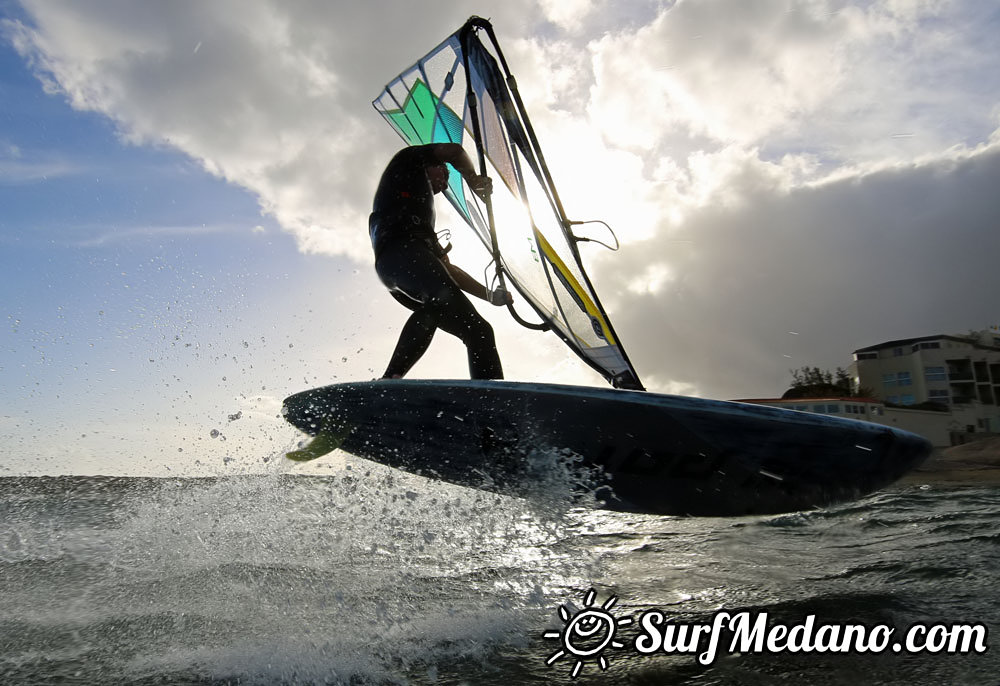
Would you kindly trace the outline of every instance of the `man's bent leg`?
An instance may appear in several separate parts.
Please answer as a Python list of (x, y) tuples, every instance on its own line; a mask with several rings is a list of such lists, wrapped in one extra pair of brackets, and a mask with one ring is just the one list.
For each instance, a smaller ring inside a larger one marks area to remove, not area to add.
[(420, 242), (388, 247), (375, 263), (380, 280), (389, 288), (396, 300), (414, 312), (402, 332), (392, 359), (383, 378), (405, 375), (425, 351), (430, 343), (435, 328), (441, 328), (462, 340), (468, 351), (470, 374), (473, 379), (497, 379), (504, 378), (492, 328), (486, 320), (482, 318), (437, 257)]
[(435, 317), (433, 313), (425, 309), (421, 309), (414, 312), (409, 318), (403, 328), (387, 368), (382, 378), (400, 378), (405, 376), (426, 351), (432, 341), (435, 329), (434, 323)]
[(440, 294), (431, 303), (438, 316), (436, 323), (437, 327), (461, 339), (467, 348), (470, 376), (474, 379), (503, 379), (503, 372), (501, 362), (496, 348), (495, 335), (491, 326), (475, 309), (467, 297), (455, 286)]

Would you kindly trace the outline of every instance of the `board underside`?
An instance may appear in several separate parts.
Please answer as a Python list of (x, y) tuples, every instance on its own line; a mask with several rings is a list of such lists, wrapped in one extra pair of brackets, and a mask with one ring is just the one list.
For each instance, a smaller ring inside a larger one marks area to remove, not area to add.
[(922, 462), (932, 450), (928, 441), (914, 434), (870, 423), (753, 405), (640, 392), (557, 385), (488, 381), (427, 381), (391, 380), (331, 385), (302, 392), (285, 399), (284, 418), (306, 434), (316, 435), (324, 429), (347, 434), (340, 448), (349, 453), (416, 474), (461, 485), (517, 496), (530, 490), (539, 455), (559, 455), (576, 472), (605, 509), (663, 515), (725, 516), (780, 513), (816, 508), (857, 498), (885, 487)]

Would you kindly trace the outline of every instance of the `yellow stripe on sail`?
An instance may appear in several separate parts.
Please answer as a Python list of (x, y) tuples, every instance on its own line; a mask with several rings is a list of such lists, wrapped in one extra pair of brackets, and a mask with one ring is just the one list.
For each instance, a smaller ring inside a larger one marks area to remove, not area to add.
[(542, 251), (549, 261), (560, 273), (565, 282), (570, 286), (590, 317), (598, 322), (603, 333), (603, 337), (609, 345), (617, 345), (603, 316), (585, 289), (574, 276), (540, 231), (535, 228), (534, 235)]

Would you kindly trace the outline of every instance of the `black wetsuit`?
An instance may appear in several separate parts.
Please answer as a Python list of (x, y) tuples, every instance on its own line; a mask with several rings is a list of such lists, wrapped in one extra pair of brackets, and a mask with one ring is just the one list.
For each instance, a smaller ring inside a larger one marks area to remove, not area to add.
[(471, 378), (477, 379), (500, 379), (503, 375), (492, 327), (482, 318), (451, 276), (442, 260), (444, 252), (439, 246), (435, 232), (434, 193), (424, 169), (439, 163), (431, 145), (404, 148), (394, 156), (384, 171), (377, 189), (369, 222), (369, 230), (375, 255), (375, 267), (379, 278), (395, 299), (413, 312), (403, 329), (384, 377), (404, 376), (427, 350), (437, 327), (460, 338), (467, 347)]

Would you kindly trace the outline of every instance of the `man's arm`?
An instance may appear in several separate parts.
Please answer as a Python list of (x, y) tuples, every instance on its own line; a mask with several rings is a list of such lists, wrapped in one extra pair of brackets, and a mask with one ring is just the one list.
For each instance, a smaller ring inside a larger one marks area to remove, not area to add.
[(438, 143), (432, 145), (434, 157), (441, 163), (448, 163), (461, 173), (464, 178), (468, 178), (477, 176), (477, 172), (471, 159), (461, 145), (456, 143)]
[(469, 294), (496, 305), (505, 305), (512, 304), (513, 299), (509, 292), (503, 291), (497, 291), (505, 295), (504, 301), (497, 303), (492, 300), (490, 291), (483, 285), (460, 268), (454, 265), (446, 257), (442, 257), (442, 261), (455, 282), (461, 289)]
[(451, 164), (462, 176), (471, 189), (483, 199), (492, 192), (492, 183), (489, 177), (479, 175), (471, 159), (462, 146), (456, 143), (432, 144), (434, 157), (441, 163)]

